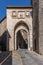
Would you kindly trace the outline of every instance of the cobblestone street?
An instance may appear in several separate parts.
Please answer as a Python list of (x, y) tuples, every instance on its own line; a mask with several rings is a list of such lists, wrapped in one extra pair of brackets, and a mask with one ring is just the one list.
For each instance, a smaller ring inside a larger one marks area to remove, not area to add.
[(25, 49), (19, 49), (16, 51), (11, 52), (13, 53), (9, 52), (6, 52), (0, 53), (0, 65), (43, 65), (43, 56), (40, 55), (32, 51), (29, 51)]
[(20, 49), (12, 53), (13, 55), (12, 61), (12, 65), (43, 65), (43, 57), (36, 53), (32, 51), (22, 50)]

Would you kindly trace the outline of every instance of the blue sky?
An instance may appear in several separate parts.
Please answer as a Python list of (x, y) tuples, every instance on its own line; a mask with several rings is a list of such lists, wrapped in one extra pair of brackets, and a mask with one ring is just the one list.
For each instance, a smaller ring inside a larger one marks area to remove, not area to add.
[(6, 6), (31, 6), (31, 0), (0, 0), (0, 20), (6, 16)]

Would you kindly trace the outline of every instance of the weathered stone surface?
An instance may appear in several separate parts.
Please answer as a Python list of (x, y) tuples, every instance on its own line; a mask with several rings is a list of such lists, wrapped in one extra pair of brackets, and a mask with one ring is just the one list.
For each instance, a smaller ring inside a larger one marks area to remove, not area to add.
[[(6, 48), (7, 36), (7, 25), (6, 16), (4, 19), (0, 21), (0, 52), (2, 50), (6, 50), (5, 47)], [(1, 49), (2, 46), (3, 48)]]
[[(31, 16), (32, 8), (31, 9), (28, 7), (28, 9), (25, 9), (25, 8), (23, 9), (18, 8), (18, 9), (11, 9), (9, 8), (9, 9), (7, 9), (7, 29), (10, 36), (10, 37), (8, 41), (9, 41), (9, 49), (11, 51), (15, 49), (16, 50), (17, 49), (17, 43), (16, 42), (17, 42), (17, 39), (16, 38), (17, 38), (17, 32), (22, 29), (25, 30), (27, 32), (28, 36), (30, 38), (30, 40), (28, 39), (28, 45), (30, 45), (30, 47), (28, 46), (29, 48), (32, 47), (32, 16)], [(15, 17), (14, 18), (12, 14), (14, 13), (14, 11), (17, 13), (16, 18)], [(26, 12), (28, 12), (29, 11), (29, 17), (27, 17)], [(21, 17), (21, 11), (23, 16)], [(29, 28), (29, 31), (28, 31)], [(18, 14), (20, 14), (18, 15)], [(16, 47), (14, 48), (14, 47)], [(25, 13), (25, 14), (24, 13)], [(30, 36), (30, 37), (29, 36)]]
[[(14, 55), (14, 57), (12, 57), (12, 65), (18, 65), (19, 64), (19, 65), (43, 65), (43, 56), (40, 55), (32, 51), (27, 51), (26, 49), (20, 49), (14, 52), (13, 50), (13, 54), (15, 54), (15, 52), (16, 52), (16, 55)], [(17, 54), (19, 54), (20, 58), (17, 56)], [(19, 63), (17, 64), (17, 63)], [(17, 56), (17, 57), (16, 56)], [(16, 57), (16, 58), (15, 57)], [(21, 59), (21, 60), (20, 60)]]
[(43, 53), (43, 0), (39, 0), (39, 51), (42, 55)]
[[(38, 0), (33, 0), (33, 50), (39, 52), (39, 41), (38, 43), (39, 39), (39, 24), (38, 17), (38, 13), (39, 7), (37, 6), (39, 6), (38, 2), (39, 4)], [(36, 47), (36, 48), (35, 49), (35, 47)]]
[[(33, 41), (33, 51), (34, 50), (40, 53), (41, 54), (43, 54), (43, 0), (32, 0), (33, 4), (33, 23), (32, 21), (32, 17), (30, 13), (29, 15), (29, 19), (25, 16), (24, 15), (26, 14), (23, 13), (23, 19), (20, 18), (19, 20), (19, 16), (20, 17), (18, 14), (16, 18), (14, 17), (13, 16), (12, 12), (14, 12), (15, 10), (17, 15), (18, 13), (19, 14), (19, 12), (16, 11), (24, 11), (22, 12), (24, 12), (28, 11), (28, 10), (32, 12), (32, 8), (31, 10), (29, 9), (23, 9), (25, 10), (20, 9), (16, 10), (18, 9), (14, 10), (16, 9), (7, 9), (7, 18), (6, 18), (3, 20), (2, 21), (0, 24), (0, 42), (1, 44), (1, 40), (5, 40), (4, 38), (7, 38), (5, 37), (3, 37), (3, 35), (6, 36), (6, 31), (8, 29), (7, 33), (10, 35), (8, 37), (9, 39), (6, 40), (10, 40), (9, 42), (10, 44), (9, 43), (10, 47), (9, 49), (12, 50), (14, 50), (14, 28), (17, 23), (23, 20), (29, 27), (31, 29), (29, 29), (31, 33), (30, 32), (30, 37), (31, 41), (30, 39), (31, 45)], [(32, 41), (32, 36), (33, 34), (33, 39)], [(25, 18), (25, 19), (24, 20), (24, 18)], [(34, 33), (32, 33), (32, 32), (33, 32)], [(11, 34), (9, 34), (9, 33), (10, 33)], [(6, 41), (6, 42), (7, 42), (8, 41)], [(8, 45), (8, 47), (9, 47), (9, 46)], [(5, 35), (4, 35), (4, 34), (5, 34)]]

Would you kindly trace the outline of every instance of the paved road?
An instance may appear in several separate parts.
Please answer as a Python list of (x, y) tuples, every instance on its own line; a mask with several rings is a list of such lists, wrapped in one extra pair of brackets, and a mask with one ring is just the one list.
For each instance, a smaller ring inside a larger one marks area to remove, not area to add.
[(2, 65), (12, 65), (12, 59), (10, 55), (8, 58)]
[(43, 65), (43, 56), (41, 56), (36, 53), (32, 51), (28, 51), (25, 49), (26, 50), (22, 49), (20, 49), (18, 50), (14, 52), (13, 52), (12, 65)]
[(13, 53), (9, 52), (4, 52), (0, 54), (0, 65), (43, 65), (43, 56), (40, 55), (32, 51), (29, 51), (25, 49), (20, 49), (16, 51), (11, 52)]
[(0, 65), (12, 65), (12, 53), (10, 52), (4, 52), (0, 53)]

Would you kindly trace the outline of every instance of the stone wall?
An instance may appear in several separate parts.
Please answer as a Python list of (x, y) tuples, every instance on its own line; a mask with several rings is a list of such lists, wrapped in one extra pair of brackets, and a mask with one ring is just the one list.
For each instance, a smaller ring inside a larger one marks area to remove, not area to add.
[(1, 28), (0, 26), (1, 32), (0, 30), (0, 35), (1, 37), (6, 30), (7, 25), (6, 18), (2, 21), (1, 22), (0, 24)]
[(39, 27), (38, 14), (38, 8), (39, 10), (38, 0), (33, 0), (33, 50), (39, 53)]
[[(1, 36), (1, 23), (0, 25), (0, 36)], [(1, 41), (1, 37), (0, 37), (0, 41)]]
[(0, 25), (0, 48), (1, 46), (0, 50), (5, 51), (6, 50), (6, 46), (7, 38), (7, 29), (6, 26), (7, 28), (6, 16), (5, 18), (1, 20)]
[(39, 48), (40, 54), (43, 54), (43, 0), (39, 0)]
[[(17, 7), (16, 8), (12, 7), (11, 8), (9, 7), (7, 8), (7, 29), (8, 29), (8, 33), (9, 33), (9, 35), (8, 38), (10, 39), (8, 41), (9, 42), (9, 51), (13, 51), (13, 50), (16, 50), (16, 36), (17, 34), (16, 33), (17, 33), (17, 31), (19, 31), (21, 29), (27, 30), (27, 26), (28, 26), (29, 30), (28, 34), (30, 37), (29, 41), (30, 43), (28, 43), (28, 46), (30, 44), (30, 49), (32, 47), (32, 16), (31, 16), (32, 8), (29, 8), (29, 7), (27, 9), (25, 7), (22, 9), (20, 8), (19, 7), (17, 8)], [(28, 12), (29, 11), (29, 16), (26, 15), (26, 12)], [(15, 13), (14, 16), (13, 13)], [(21, 16), (21, 13), (22, 13), (22, 16)], [(16, 27), (16, 30), (15, 30), (15, 27)], [(15, 15), (16, 15), (16, 18)], [(17, 15), (16, 14), (17, 14)], [(30, 32), (30, 33), (29, 33)], [(10, 36), (10, 37), (9, 36)]]
[[(43, 0), (33, 0), (33, 45), (35, 47), (34, 45), (36, 45), (36, 50), (38, 52), (41, 54), (43, 54)], [(37, 44), (35, 44), (35, 43), (36, 43)]]

